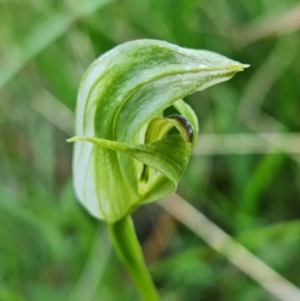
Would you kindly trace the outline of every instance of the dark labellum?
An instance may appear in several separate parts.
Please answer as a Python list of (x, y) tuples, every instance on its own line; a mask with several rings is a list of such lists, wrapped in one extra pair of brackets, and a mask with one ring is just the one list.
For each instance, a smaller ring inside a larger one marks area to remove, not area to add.
[(181, 115), (176, 114), (172, 115), (165, 117), (169, 119), (174, 119), (180, 124), (184, 127), (186, 133), (187, 141), (192, 144), (194, 136), (194, 133), (193, 128), (189, 121), (182, 116), (182, 115)]

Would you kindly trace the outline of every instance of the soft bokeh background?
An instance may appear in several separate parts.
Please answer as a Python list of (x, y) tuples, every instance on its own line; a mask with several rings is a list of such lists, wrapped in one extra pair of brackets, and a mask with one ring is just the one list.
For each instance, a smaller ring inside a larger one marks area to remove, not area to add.
[[(104, 224), (92, 219), (77, 202), (72, 187), (71, 170), (72, 146), (64, 141), (72, 135), (77, 91), (83, 73), (95, 58), (120, 43), (141, 38), (162, 39), (185, 47), (211, 50), (248, 64), (252, 66), (229, 81), (195, 94), (187, 99), (199, 116), (201, 134), (198, 146), (177, 192), (202, 213), (275, 271), (282, 275), (282, 280), (297, 292), (293, 284), (300, 287), (300, 83), (300, 8), (298, 0), (253, 0), (249, 1), (221, 0), (202, 1), (198, 0), (92, 0), (80, 1), (0, 0), (0, 273), (0, 301), (7, 301), (83, 301), (126, 301), (139, 300), (131, 280), (112, 252)], [(165, 301), (231, 300), (248, 301), (269, 301), (288, 300), (288, 291), (279, 299), (263, 288), (263, 280), (254, 280), (227, 259), (235, 256), (234, 248), (224, 253), (216, 251), (199, 236), (193, 233), (156, 204), (141, 208), (135, 215), (136, 226), (152, 276)], [(257, 273), (263, 275), (266, 271), (258, 269)], [(249, 267), (253, 263), (246, 258)]]

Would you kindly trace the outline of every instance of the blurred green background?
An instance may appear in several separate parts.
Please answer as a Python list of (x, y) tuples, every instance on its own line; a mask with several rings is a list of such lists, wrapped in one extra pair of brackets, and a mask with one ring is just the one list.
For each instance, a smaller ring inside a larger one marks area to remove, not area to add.
[[(224, 0), (92, 0), (80, 1), (0, 0), (0, 272), (0, 301), (7, 301), (100, 301), (130, 301), (139, 299), (131, 280), (116, 258), (111, 248), (104, 224), (92, 219), (77, 202), (73, 192), (71, 170), (72, 146), (65, 141), (72, 135), (77, 91), (83, 73), (95, 58), (120, 43), (141, 38), (160, 39), (186, 47), (211, 50), (252, 66), (229, 81), (195, 94), (187, 99), (198, 115), (201, 129), (198, 146), (178, 189), (178, 193), (241, 244), (285, 278), (288, 282), (300, 287), (300, 87), (300, 8), (298, 0), (256, 0), (246, 1)], [(136, 226), (152, 276), (165, 301), (233, 300), (246, 301), (292, 300), (285, 296), (279, 299), (263, 288), (263, 281), (255, 281), (228, 261), (226, 256), (213, 250), (201, 237), (197, 236), (155, 204), (141, 208), (134, 216)]]

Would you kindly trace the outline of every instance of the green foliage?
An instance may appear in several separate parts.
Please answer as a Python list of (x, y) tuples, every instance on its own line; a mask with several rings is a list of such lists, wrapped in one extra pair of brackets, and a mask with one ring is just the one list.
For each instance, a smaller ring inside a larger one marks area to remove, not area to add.
[[(96, 223), (77, 203), (73, 192), (71, 174), (72, 146), (64, 141), (73, 135), (73, 115), (79, 83), (86, 69), (99, 56), (122, 43), (138, 39), (157, 39), (194, 49), (207, 49), (237, 60), (251, 64), (251, 68), (230, 81), (191, 95), (185, 99), (194, 110), (199, 120), (200, 135), (198, 141), (201, 146), (201, 135), (216, 133), (226, 134), (272, 132), (299, 133), (300, 92), (299, 81), (300, 63), (298, 23), (285, 19), (286, 13), (297, 12), (298, 0), (208, 1), (182, 0), (174, 2), (165, 0), (77, 1), (0, 0), (0, 137), (0, 298), (40, 301), (66, 300), (71, 301), (126, 301), (139, 300), (132, 284), (110, 250), (108, 239)], [(290, 281), (300, 286), (299, 230), (300, 168), (295, 154), (254, 154), (250, 152), (243, 155), (230, 154), (226, 155), (192, 156), (178, 188), (180, 193), (207, 216)], [(176, 224), (174, 232), (165, 243), (163, 253), (151, 269), (153, 277), (165, 301), (200, 300), (278, 301), (253, 281), (180, 224)], [(146, 245), (151, 236), (147, 236), (160, 214), (155, 204), (148, 204), (134, 215), (139, 238)], [(185, 266), (192, 267), (199, 282), (197, 286)], [(165, 228), (155, 229), (163, 237)], [(161, 249), (162, 243), (153, 244), (154, 249)], [(204, 279), (195, 269), (203, 269)]]

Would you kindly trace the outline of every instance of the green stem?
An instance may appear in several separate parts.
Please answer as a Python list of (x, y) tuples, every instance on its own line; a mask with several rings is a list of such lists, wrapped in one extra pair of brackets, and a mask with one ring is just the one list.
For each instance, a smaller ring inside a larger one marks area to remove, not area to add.
[(135, 232), (134, 226), (132, 221), (131, 216), (127, 216), (122, 219), (112, 224), (108, 224), (109, 232), (112, 238), (115, 249), (119, 257), (124, 264), (127, 268), (133, 278), (143, 300), (146, 301), (159, 301), (160, 299), (155, 287), (152, 281), (143, 258), (143, 255), (138, 241)]

